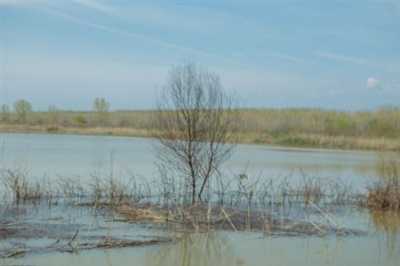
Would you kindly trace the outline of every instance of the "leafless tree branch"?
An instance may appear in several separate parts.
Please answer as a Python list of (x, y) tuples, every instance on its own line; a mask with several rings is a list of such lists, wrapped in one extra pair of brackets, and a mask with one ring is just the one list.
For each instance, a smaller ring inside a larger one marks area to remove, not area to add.
[(185, 178), (191, 190), (192, 205), (198, 200), (202, 200), (202, 195), (210, 178), (231, 155), (237, 141), (235, 132), (238, 124), (238, 112), (233, 106), (233, 99), (226, 94), (221, 85), (218, 75), (200, 69), (194, 64), (188, 64), (171, 69), (168, 82), (165, 86), (154, 117), (154, 137), (159, 140), (158, 153), (158, 160)]

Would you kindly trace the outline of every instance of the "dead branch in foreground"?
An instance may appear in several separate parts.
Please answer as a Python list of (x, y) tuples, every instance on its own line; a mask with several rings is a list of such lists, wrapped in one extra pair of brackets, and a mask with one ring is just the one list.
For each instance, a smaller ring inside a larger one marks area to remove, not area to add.
[(15, 247), (5, 250), (0, 253), (0, 259), (12, 258), (24, 256), (28, 254), (33, 254), (57, 252), (77, 253), (84, 250), (103, 249), (123, 248), (130, 247), (136, 247), (156, 245), (173, 242), (175, 240), (171, 238), (161, 238), (146, 240), (127, 240), (113, 239), (107, 238), (98, 242), (85, 242), (76, 244), (73, 248), (70, 243), (64, 244), (57, 242), (53, 245), (45, 247), (25, 248), (15, 248)]

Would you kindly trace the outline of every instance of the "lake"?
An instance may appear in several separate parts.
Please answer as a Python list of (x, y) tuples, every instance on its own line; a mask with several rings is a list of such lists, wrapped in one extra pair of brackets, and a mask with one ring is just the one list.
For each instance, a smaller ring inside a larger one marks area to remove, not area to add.
[[(204, 234), (183, 235), (182, 240), (176, 243), (146, 247), (105, 250), (83, 251), (76, 254), (58, 253), (28, 255), (22, 258), (0, 260), (0, 265), (67, 265), (112, 265), (116, 266), (129, 265), (167, 266), (246, 265), (252, 266), (277, 265), (317, 266), (328, 265), (374, 266), (378, 265), (397, 266), (400, 260), (400, 214), (388, 215), (378, 214), (354, 207), (342, 207), (334, 210), (328, 215), (337, 223), (343, 226), (365, 231), (367, 235), (342, 237), (334, 236), (321, 237), (313, 236), (296, 237), (284, 236), (271, 236), (253, 232), (231, 232), (221, 231)], [(108, 171), (112, 168), (115, 173), (130, 172), (144, 179), (156, 177), (154, 141), (150, 139), (117, 137), (31, 134), (0, 134), (1, 146), (0, 160), (2, 167), (25, 168), (32, 179), (46, 177), (50, 180), (59, 176), (77, 176), (83, 180), (87, 180), (94, 171)], [(376, 176), (375, 166), (379, 159), (379, 154), (372, 152), (307, 149), (303, 149), (256, 145), (239, 145), (232, 157), (224, 166), (224, 172), (228, 175), (237, 175), (244, 172), (250, 175), (276, 179), (289, 177), (296, 181), (304, 173), (318, 178), (340, 180), (350, 183), (357, 188), (364, 189)], [(77, 217), (86, 216), (83, 220), (74, 216), (76, 211), (59, 211), (55, 208), (43, 214), (26, 218), (32, 221), (45, 221), (49, 224), (53, 224), (60, 220), (72, 221), (78, 228), (86, 228), (87, 232), (93, 232), (93, 226), (88, 226), (85, 221), (95, 221), (102, 233), (123, 235), (130, 234), (140, 236), (154, 233), (145, 228), (139, 229), (128, 224), (118, 225), (106, 219), (100, 220), (89, 211), (84, 214), (80, 211)], [(313, 210), (307, 216), (317, 216), (321, 220), (327, 218)], [(45, 239), (47, 244), (53, 243), (54, 239)], [(0, 246), (8, 244), (0, 240)]]
[[(103, 171), (108, 173), (112, 167), (114, 172), (123, 175), (128, 172), (146, 179), (157, 176), (155, 165), (155, 159), (156, 149), (154, 140), (142, 138), (95, 136), (58, 135), (32, 134), (0, 134), (0, 163), (3, 167), (12, 168), (22, 168), (27, 170), (32, 178), (40, 178), (44, 176), (50, 179), (57, 176), (62, 176), (66, 177), (77, 176), (84, 180), (96, 171)], [(295, 179), (303, 173), (321, 178), (330, 178), (352, 183), (355, 187), (363, 187), (376, 176), (375, 167), (379, 155), (373, 152), (288, 148), (263, 145), (238, 145), (232, 157), (224, 166), (224, 173), (230, 176), (246, 173), (250, 176), (263, 176), (271, 178), (291, 177)]]

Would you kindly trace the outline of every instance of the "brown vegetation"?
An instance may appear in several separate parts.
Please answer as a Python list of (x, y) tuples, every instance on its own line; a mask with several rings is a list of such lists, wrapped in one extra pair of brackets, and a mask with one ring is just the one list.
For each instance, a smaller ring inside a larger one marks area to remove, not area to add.
[(368, 191), (367, 204), (371, 208), (377, 210), (389, 210), (400, 211), (400, 163), (396, 155), (395, 157), (389, 158), (382, 157), (382, 158), (378, 165), (379, 179), (373, 186), (369, 187)]
[(379, 183), (370, 189), (368, 195), (367, 203), (370, 208), (384, 210), (400, 210), (400, 187), (396, 180), (395, 184), (394, 182)]
[[(302, 147), (311, 147), (353, 149), (384, 150), (400, 150), (400, 110), (396, 108), (382, 108), (375, 111), (349, 112), (332, 111), (317, 109), (238, 109), (242, 119), (237, 133), (241, 143), (248, 143), (271, 144)], [(108, 112), (106, 121), (99, 122), (99, 114), (95, 112), (52, 111), (46, 112), (31, 112), (24, 123), (20, 122), (16, 114), (5, 110), (3, 118), (0, 122), (0, 132), (31, 132), (69, 134), (106, 135), (148, 137), (152, 136), (150, 129), (154, 130), (151, 119), (154, 115), (154, 111), (112, 111)]]
[(12, 170), (7, 169), (0, 172), (0, 182), (2, 182), (5, 189), (12, 194), (14, 200), (18, 205), (20, 202), (33, 201), (40, 200), (46, 196), (49, 196), (50, 192), (45, 189), (39, 182), (30, 182), (27, 177), (27, 173), (19, 169)]
[(322, 236), (330, 234), (343, 235), (359, 235), (364, 233), (360, 231), (341, 228), (331, 222), (327, 224), (317, 223), (310, 221), (302, 221), (279, 217), (275, 217), (264, 211), (259, 211), (253, 210), (249, 212), (245, 210), (226, 208), (220, 206), (198, 205), (185, 207), (183, 206), (167, 209), (146, 205), (125, 205), (115, 210), (130, 222), (146, 222), (158, 224), (163, 224), (170, 230), (181, 232), (208, 232), (212, 230), (247, 231), (257, 231), (262, 232), (267, 235), (306, 236), (316, 235), (317, 236)]

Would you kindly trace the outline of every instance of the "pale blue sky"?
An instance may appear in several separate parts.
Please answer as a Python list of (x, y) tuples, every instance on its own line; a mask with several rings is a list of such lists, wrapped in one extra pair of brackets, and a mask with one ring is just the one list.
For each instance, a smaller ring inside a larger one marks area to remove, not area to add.
[(337, 1), (305, 0), (301, 1), (289, 0), (270, 1), (264, 0), (217, 0), (145, 1), (123, 0), (0, 0), (0, 103), (10, 103), (19, 98), (25, 98), (31, 101), (36, 109), (45, 109), (51, 104), (68, 109), (90, 109), (93, 97), (100, 96), (108, 98), (114, 109), (133, 109), (152, 108), (157, 92), (163, 84), (170, 67), (183, 62), (192, 61), (220, 74), (224, 86), (238, 94), (243, 106), (256, 107), (316, 107), (346, 109), (369, 109), (385, 105), (400, 105), (400, 0), (349, 0)]

